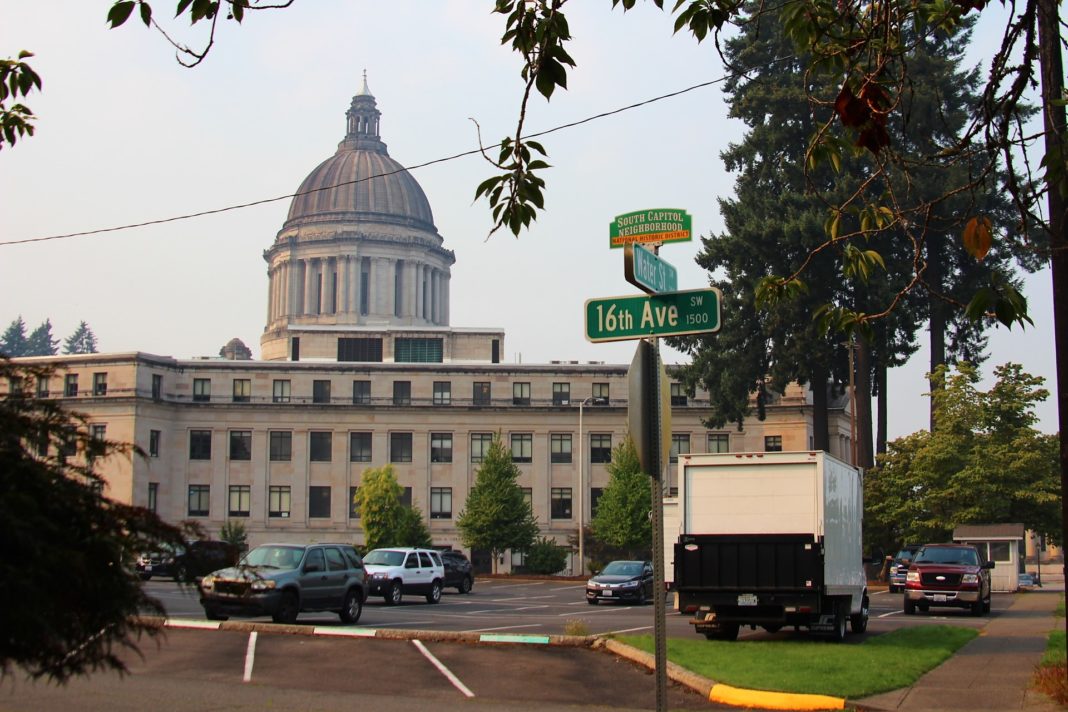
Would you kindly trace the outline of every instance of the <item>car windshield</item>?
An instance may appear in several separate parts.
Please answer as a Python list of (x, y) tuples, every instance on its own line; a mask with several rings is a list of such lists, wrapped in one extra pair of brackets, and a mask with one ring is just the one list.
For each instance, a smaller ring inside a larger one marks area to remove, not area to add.
[(914, 550), (902, 549), (897, 553), (895, 559), (903, 561), (909, 561), (913, 558), (914, 554)]
[(602, 575), (627, 576), (636, 576), (641, 574), (643, 565), (639, 562), (615, 561), (608, 564), (601, 572)]
[(295, 569), (300, 563), (303, 553), (303, 549), (298, 547), (278, 546), (267, 545), (254, 548), (241, 560), (241, 565), (283, 569)]
[(400, 566), (404, 561), (405, 553), (401, 551), (387, 550), (373, 550), (366, 555), (363, 560), (365, 565)]
[(926, 547), (920, 551), (916, 558), (914, 563), (933, 563), (967, 565), (973, 566), (978, 565), (978, 558), (976, 552), (972, 549), (949, 547)]

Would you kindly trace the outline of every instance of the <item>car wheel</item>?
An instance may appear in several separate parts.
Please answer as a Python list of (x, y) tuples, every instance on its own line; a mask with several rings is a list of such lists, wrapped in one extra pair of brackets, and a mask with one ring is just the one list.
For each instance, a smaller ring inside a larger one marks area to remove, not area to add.
[(647, 600), (644, 588), (640, 586), (638, 593), (636, 601), (636, 605), (642, 606), (646, 604)]
[(971, 615), (977, 617), (982, 615), (984, 606), (983, 600), (980, 598), (970, 605), (970, 611)]
[(705, 635), (707, 639), (714, 640), (733, 641), (737, 639), (740, 628), (739, 624), (720, 624), (718, 632), (706, 633)]
[(923, 613), (927, 613), (929, 610), (929, 605), (925, 603), (919, 603), (921, 604), (917, 604), (918, 609)]
[(401, 581), (394, 581), (387, 592), (385, 598), (386, 605), (397, 605), (401, 603), (403, 595)]
[(587, 598), (587, 603), (590, 605), (597, 605), (598, 603), (598, 599), (594, 598)]
[(188, 583), (190, 580), (188, 576), (188, 572), (184, 566), (180, 566), (175, 569), (174, 578), (176, 582), (183, 583)]
[(428, 603), (435, 604), (440, 602), (442, 589), (440, 581), (436, 580), (432, 582), (430, 592), (426, 594), (426, 600)]
[(991, 612), (992, 602), (992, 598), (990, 593), (988, 592), (987, 596), (983, 603), (983, 613), (988, 614)]
[(358, 622), (362, 613), (362, 597), (358, 589), (351, 589), (346, 594), (340, 616), (342, 622), (350, 625)]
[(228, 616), (220, 614), (214, 606), (205, 606), (204, 609), (206, 619), (213, 621), (224, 621), (228, 620)]
[(148, 581), (152, 578), (152, 574), (148, 573), (141, 573), (140, 575), (139, 573), (140, 580), (147, 582)]
[(291, 624), (295, 622), (299, 613), (299, 602), (295, 593), (288, 591), (283, 594), (278, 608), (275, 612), (272, 617), (275, 623)]
[(469, 594), (473, 587), (473, 580), (471, 576), (465, 576), (462, 580), (457, 588), (460, 594)]
[(860, 613), (850, 616), (850, 628), (852, 633), (857, 634), (861, 634), (865, 632), (868, 624), (869, 616), (869, 598), (865, 595), (862, 600), (862, 604)]
[(761, 625), (763, 629), (770, 634), (774, 634), (781, 630), (782, 625), (776, 624), (769, 624), (765, 625)]
[(907, 598), (905, 598), (903, 606), (903, 611), (905, 615), (914, 615), (916, 611), (916, 607), (913, 601), (912, 601)]

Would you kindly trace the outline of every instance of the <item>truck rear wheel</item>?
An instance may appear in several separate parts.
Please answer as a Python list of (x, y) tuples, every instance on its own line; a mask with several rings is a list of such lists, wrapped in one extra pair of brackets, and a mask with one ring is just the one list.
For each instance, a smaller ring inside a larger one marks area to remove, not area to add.
[(830, 642), (840, 643), (844, 641), (846, 634), (846, 623), (848, 611), (848, 606), (843, 600), (836, 600), (834, 604), (834, 628), (830, 636)]
[(850, 616), (850, 628), (852, 633), (857, 634), (861, 634), (865, 632), (868, 624), (869, 614), (869, 599), (866, 594), (862, 599), (861, 611), (857, 614)]
[(739, 624), (724, 623), (719, 625), (719, 630), (714, 632), (705, 632), (706, 639), (713, 640), (733, 641), (737, 639), (740, 627)]

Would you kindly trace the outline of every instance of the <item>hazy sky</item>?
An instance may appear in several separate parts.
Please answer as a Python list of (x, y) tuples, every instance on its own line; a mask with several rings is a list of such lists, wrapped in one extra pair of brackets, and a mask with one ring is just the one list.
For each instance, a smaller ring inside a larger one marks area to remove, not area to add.
[[(104, 20), (112, 0), (0, 0), (0, 57), (28, 49), (45, 86), (25, 101), (39, 117), (36, 135), (0, 152), (0, 243), (138, 223), (289, 195), (315, 166), (333, 154), (345, 131), (344, 114), (365, 70), (382, 115), (381, 135), (394, 159), (409, 167), (478, 148), (477, 120), (488, 145), (513, 132), (520, 96), (519, 59), (499, 43), (504, 17), (490, 13), (491, 1), (314, 0), (280, 12), (249, 12), (242, 27), (223, 22), (210, 58), (193, 70), (179, 66), (164, 39), (132, 19), (127, 27), (109, 31)], [(519, 240), (501, 232), (486, 240), (491, 221), (485, 202), (472, 203), (475, 186), (494, 171), (477, 155), (412, 170), (430, 200), (439, 232), (456, 255), (451, 284), (451, 325), (505, 327), (505, 360), (534, 364), (559, 359), (629, 363), (634, 343), (592, 344), (584, 339), (583, 304), (587, 298), (636, 293), (623, 277), (622, 251), (608, 249), (608, 223), (617, 214), (653, 207), (683, 208), (693, 214), (697, 236), (722, 231), (717, 199), (732, 195), (733, 182), (718, 155), (730, 142), (741, 139), (742, 125), (727, 118), (719, 83), (542, 137), (549, 152), (547, 210)], [(228, 339), (239, 336), (257, 355), (267, 307), (266, 265), (262, 258), (287, 215), (288, 198), (242, 210), (100, 235), (0, 247), (0, 329), (21, 313), (30, 329), (50, 317), (56, 336), (67, 337), (84, 318), (104, 351), (139, 351), (183, 357), (215, 355)], [(713, 45), (671, 34), (672, 20), (648, 3), (625, 15), (605, 0), (570, 5), (571, 53), (579, 66), (552, 102), (532, 100), (527, 131), (542, 131), (721, 78), (724, 71)], [(995, 331), (985, 372), (1011, 359), (1054, 386), (1049, 273), (1044, 271), (1027, 281), (1035, 328)], [(925, 353), (890, 374), (890, 437), (926, 427)], [(706, 287), (707, 275), (693, 262), (700, 244), (696, 241), (665, 245), (660, 255), (679, 269), (679, 289)], [(1055, 405), (1050, 400), (1039, 408), (1043, 431), (1056, 431)], [(191, 44), (200, 40), (182, 21), (168, 26)], [(157, 0), (156, 15), (164, 18), (174, 2)], [(683, 357), (666, 349), (668, 363)]]

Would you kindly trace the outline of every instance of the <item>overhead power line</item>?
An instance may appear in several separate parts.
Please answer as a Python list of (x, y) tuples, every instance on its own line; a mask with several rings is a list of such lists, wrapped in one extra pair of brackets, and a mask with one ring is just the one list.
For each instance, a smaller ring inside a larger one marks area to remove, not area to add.
[[(481, 154), (483, 150), (500, 147), (500, 143), (481, 148), (471, 150), (382, 173), (315, 189), (233, 205), (147, 221), (91, 230), (15, 240), (0, 241), (0, 248), (18, 245), (91, 236), (174, 222), (234, 211), (288, 199), (321, 191), (328, 190), (389, 176), (400, 172), (411, 171), (473, 155)], [(718, 78), (692, 85), (683, 89), (564, 124), (526, 136), (527, 139), (544, 136), (675, 97), (725, 81), (735, 75), (729, 74)], [(773, 64), (793, 57), (781, 57), (772, 62)]]

